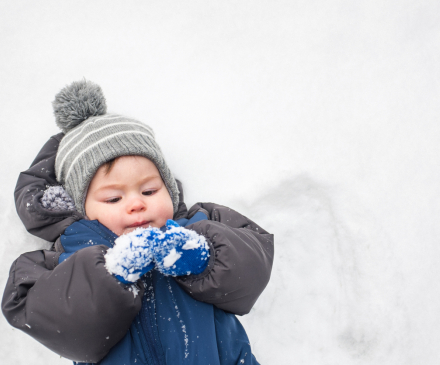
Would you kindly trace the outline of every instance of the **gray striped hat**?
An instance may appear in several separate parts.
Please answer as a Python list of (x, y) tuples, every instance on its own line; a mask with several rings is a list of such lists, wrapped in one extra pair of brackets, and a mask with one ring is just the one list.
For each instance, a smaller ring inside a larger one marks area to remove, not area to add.
[(56, 96), (53, 104), (57, 123), (66, 134), (60, 143), (55, 162), (55, 171), (58, 182), (62, 184), (74, 201), (77, 209), (80, 213), (85, 214), (84, 206), (89, 184), (100, 166), (109, 161), (120, 156), (135, 155), (146, 157), (155, 164), (165, 184), (173, 202), (174, 211), (177, 211), (179, 193), (176, 182), (166, 163), (159, 146), (156, 142), (152, 128), (136, 120), (115, 114), (106, 114), (105, 99), (99, 86), (86, 80), (75, 82), (60, 91)]

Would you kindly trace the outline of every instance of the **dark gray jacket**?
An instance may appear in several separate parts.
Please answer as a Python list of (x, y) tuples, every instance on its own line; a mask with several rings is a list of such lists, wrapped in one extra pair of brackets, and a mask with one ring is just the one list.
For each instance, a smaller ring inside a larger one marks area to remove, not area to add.
[[(15, 196), (17, 211), (26, 228), (30, 233), (54, 243), (52, 251), (42, 250), (23, 254), (13, 263), (3, 297), (2, 306), (3, 313), (10, 324), (27, 333), (57, 353), (68, 358), (100, 359), (124, 336), (141, 306), (142, 290), (135, 298), (129, 287), (122, 284), (106, 271), (104, 264), (105, 246), (93, 246), (80, 250), (59, 266), (58, 259), (63, 247), (56, 241), (66, 228), (75, 221), (84, 218), (75, 211), (52, 212), (42, 207), (39, 200), (47, 186), (57, 184), (54, 171), (54, 165), (57, 149), (64, 134), (60, 133), (49, 140), (42, 149), (28, 170), (20, 174), (15, 191)], [(189, 218), (201, 210), (210, 218), (187, 227), (205, 236), (210, 244), (211, 256), (207, 267), (202, 274), (175, 278), (179, 285), (195, 299), (212, 304), (223, 310), (240, 315), (248, 313), (268, 283), (272, 267), (274, 248), (272, 235), (238, 212), (223, 206), (211, 203), (199, 203), (187, 210), (181, 192), (179, 207), (173, 219)], [(88, 302), (83, 301), (85, 297), (90, 298)], [(178, 190), (182, 191), (181, 183)]]

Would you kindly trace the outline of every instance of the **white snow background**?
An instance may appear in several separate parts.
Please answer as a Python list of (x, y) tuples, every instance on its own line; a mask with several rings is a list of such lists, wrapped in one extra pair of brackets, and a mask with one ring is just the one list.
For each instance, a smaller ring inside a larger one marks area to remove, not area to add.
[[(128, 115), (152, 126), (173, 172), (183, 181), (188, 205), (201, 201), (212, 201), (237, 209), (275, 235), (276, 254), (271, 282), (249, 315), (239, 318), (246, 328), (255, 354), (262, 364), (341, 364), (432, 365), (440, 363), (440, 193), (439, 95), (440, 57), (440, 5), (439, 1), (402, 0), (364, 1), (282, 1), (274, 0), (170, 1), (87, 1), (23, 0), (0, 2), (0, 149), (1, 153), (0, 196), (1, 209), (0, 286), (4, 287), (12, 261), (21, 253), (48, 246), (25, 231), (14, 209), (13, 192), (19, 172), (26, 169), (50, 135), (58, 133), (50, 102), (62, 87), (84, 77), (101, 85), (110, 111)], [(0, 318), (0, 362), (19, 364), (68, 364), (62, 359)]]

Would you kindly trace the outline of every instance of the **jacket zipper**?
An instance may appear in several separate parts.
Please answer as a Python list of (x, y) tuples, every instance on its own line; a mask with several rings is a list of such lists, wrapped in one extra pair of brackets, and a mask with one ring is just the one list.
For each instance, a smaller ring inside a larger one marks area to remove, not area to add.
[(154, 293), (152, 284), (153, 280), (152, 279), (153, 274), (150, 270), (143, 281), (145, 288), (145, 295), (143, 300), (140, 318), (143, 336), (140, 336), (144, 351), (146, 356), (152, 365), (166, 365), (165, 359), (157, 328)]

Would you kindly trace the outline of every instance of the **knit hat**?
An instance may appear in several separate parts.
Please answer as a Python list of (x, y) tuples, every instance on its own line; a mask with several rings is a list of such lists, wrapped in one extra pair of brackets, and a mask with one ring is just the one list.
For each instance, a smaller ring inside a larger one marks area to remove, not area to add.
[(172, 199), (174, 211), (178, 211), (179, 193), (176, 182), (167, 165), (159, 147), (155, 140), (152, 128), (136, 120), (116, 114), (106, 114), (106, 104), (104, 96), (100, 87), (92, 82), (84, 80), (75, 82), (61, 90), (55, 97), (53, 105), (56, 123), (63, 131), (65, 135), (61, 141), (58, 149), (55, 164), (55, 171), (58, 182), (63, 185), (69, 195), (73, 198), (76, 208), (81, 214), (85, 214), (84, 206), (88, 188), (91, 181), (100, 166), (109, 161), (120, 156), (135, 155), (146, 157), (155, 164)]

